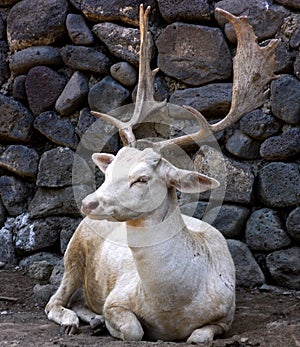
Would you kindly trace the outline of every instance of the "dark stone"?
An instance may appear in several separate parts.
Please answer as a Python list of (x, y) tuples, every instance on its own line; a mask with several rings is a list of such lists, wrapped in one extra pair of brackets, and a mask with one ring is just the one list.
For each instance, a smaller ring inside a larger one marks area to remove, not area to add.
[[(292, 70), (293, 62), (294, 58), (293, 54), (289, 51), (285, 43), (281, 41), (279, 41), (279, 43), (275, 51), (276, 67), (274, 73), (279, 74), (287, 73)], [(269, 44), (269, 41), (266, 41), (265, 44)]]
[(26, 103), (27, 101), (27, 97), (26, 93), (25, 86), (26, 75), (18, 75), (14, 80), (13, 87), (13, 91), (12, 91), (14, 99), (23, 103)]
[(120, 62), (111, 66), (110, 71), (111, 74), (114, 79), (120, 83), (125, 86), (132, 86), (136, 84), (137, 80), (137, 72), (135, 68), (130, 64), (126, 62)]
[(86, 24), (84, 17), (78, 14), (68, 14), (66, 21), (66, 27), (68, 31), (69, 36), (74, 44), (79, 45), (89, 45), (94, 43), (94, 38), (92, 33), (89, 28)]
[(290, 75), (281, 75), (280, 77), (271, 83), (271, 108), (274, 115), (278, 118), (283, 120), (288, 123), (293, 124), (300, 124), (300, 105), (299, 101), (300, 97), (300, 81), (296, 78)]
[(1, 15), (0, 13), (0, 40), (5, 40), (6, 36), (6, 24), (2, 16)]
[(5, 6), (9, 7), (14, 5), (21, 0), (1, 0), (1, 6)]
[(11, 51), (20, 50), (31, 46), (44, 45), (51, 45), (64, 37), (66, 32), (65, 27), (65, 23), (68, 7), (68, 2), (65, 0), (49, 0), (46, 2), (43, 0), (37, 0), (33, 2), (30, 0), (24, 0), (19, 2), (10, 10), (7, 22), (7, 34)]
[(75, 129), (70, 120), (60, 118), (56, 113), (51, 111), (41, 113), (35, 120), (34, 123), (34, 127), (51, 141), (57, 144), (75, 149), (78, 143), (78, 139), (75, 132)]
[(0, 261), (5, 263), (12, 264), (16, 264), (17, 262), (17, 258), (15, 252), (13, 237), (14, 235), (13, 229), (13, 225), (14, 219), (12, 218), (8, 218), (5, 224), (0, 230), (0, 245), (1, 243), (0, 252)]
[(32, 148), (27, 147), (22, 145), (11, 145), (3, 153), (0, 158), (0, 167), (1, 167), (18, 175), (25, 178), (33, 179), (36, 178), (38, 165), (39, 157), (38, 153)]
[[(138, 29), (125, 27), (112, 23), (106, 22), (94, 25), (92, 30), (108, 48), (111, 53), (117, 57), (134, 65), (138, 67), (139, 61), (140, 39), (140, 33)], [(154, 46), (151, 34), (149, 37), (149, 51), (150, 57), (154, 57)]]
[(88, 81), (88, 76), (81, 72), (77, 70), (72, 76), (66, 85), (64, 89), (57, 100), (55, 104), (55, 108), (61, 115), (66, 116), (70, 115), (78, 109), (80, 109), (87, 95), (89, 90)]
[(9, 78), (10, 74), (8, 65), (7, 60), (8, 62), (8, 46), (6, 42), (2, 41), (0, 41), (0, 86)]
[(26, 211), (28, 203), (28, 199), (31, 194), (29, 187), (23, 182), (17, 178), (12, 176), (0, 176), (0, 192), (3, 204), (10, 216), (16, 216), (21, 214)]
[(64, 46), (61, 50), (62, 59), (65, 64), (74, 70), (78, 70), (89, 71), (98, 73), (103, 74), (108, 73), (110, 64), (110, 59), (102, 52), (98, 49), (89, 47), (67, 45), (69, 46)]
[(298, 49), (300, 45), (300, 29), (298, 26), (294, 32), (291, 37), (290, 42), (289, 40), (290, 46), (294, 49)]
[(45, 46), (39, 46), (35, 47), (30, 47), (17, 52), (13, 54), (10, 60), (10, 64), (9, 64), (11, 72), (16, 75), (20, 74), (24, 74), (28, 72), (32, 68), (36, 66), (48, 65), (57, 66), (62, 65), (62, 59), (58, 48)]
[(160, 12), (162, 16), (167, 23), (170, 23), (178, 21), (207, 21), (213, 19), (213, 6), (211, 5), (211, 1), (207, 0), (185, 0), (178, 2), (175, 5), (174, 0), (158, 0), (158, 4)]
[(261, 200), (266, 206), (275, 207), (285, 207), (298, 205), (300, 202), (300, 178), (299, 165), (291, 163), (274, 162), (265, 166), (259, 171), (258, 180), (257, 193)]
[(274, 160), (272, 161), (281, 160), (286, 160), (294, 157), (300, 153), (300, 128), (290, 128), (279, 135), (271, 137), (267, 139), (263, 142), (261, 146), (260, 153), (263, 158), (267, 160)]
[(53, 270), (49, 281), (51, 285), (59, 286), (61, 282), (64, 272), (64, 265), (63, 258), (61, 261), (56, 264)]
[(73, 235), (75, 231), (75, 229), (64, 228), (61, 232), (60, 235), (60, 250), (62, 254), (64, 254), (66, 250), (70, 240)]
[(275, 2), (280, 4), (284, 6), (291, 7), (291, 8), (296, 10), (300, 10), (300, 4), (298, 0), (275, 0)]
[(266, 259), (266, 263), (269, 271), (272, 277), (276, 282), (280, 286), (298, 290), (300, 290), (300, 280), (299, 282), (300, 274), (300, 247), (292, 247), (292, 248), (281, 250), (276, 251), (268, 255)]
[(240, 127), (241, 131), (253, 138), (259, 140), (264, 140), (273, 135), (277, 134), (281, 126), (280, 122), (273, 116), (268, 114), (264, 114), (261, 110), (254, 110), (243, 117), (240, 121)]
[(46, 261), (39, 261), (41, 262), (36, 262), (30, 266), (29, 265), (28, 271), (27, 273), (30, 278), (35, 279), (41, 281), (48, 281), (51, 275), (53, 269), (53, 265), (50, 264)]
[(253, 287), (261, 285), (265, 282), (265, 278), (263, 273), (249, 249), (245, 244), (240, 241), (236, 240), (226, 240), (235, 265), (236, 271), (236, 284), (239, 286), (249, 287)]
[(125, 100), (129, 97), (130, 93), (128, 90), (109, 76), (107, 76), (99, 82), (94, 85), (90, 90), (88, 96), (88, 102), (91, 110), (106, 113), (116, 108), (121, 106)]
[(242, 159), (257, 159), (261, 156), (259, 155), (260, 147), (260, 142), (254, 140), (242, 132), (240, 130), (236, 129), (233, 135), (229, 137), (229, 138), (226, 143), (226, 149), (232, 154)]
[(181, 106), (184, 105), (190, 106), (196, 109), (208, 117), (217, 117), (226, 115), (229, 111), (232, 97), (232, 83), (217, 83), (215, 84), (211, 84), (197, 88), (189, 88), (175, 91), (170, 98), (170, 103)]
[(54, 285), (50, 284), (40, 285), (38, 282), (33, 288), (33, 295), (35, 300), (40, 307), (45, 307), (48, 302), (50, 298), (56, 291), (58, 287)]
[(47, 262), (55, 267), (60, 261), (61, 259), (61, 257), (49, 252), (40, 252), (36, 253), (27, 257), (25, 257), (20, 261), (19, 266), (22, 268), (27, 268), (33, 264), (37, 262), (43, 261), (47, 261)]
[(13, 98), (4, 96), (0, 93), (0, 141), (7, 141), (30, 142), (32, 139), (32, 129), (33, 117), (26, 107), (19, 102), (14, 100)]
[(289, 215), (286, 222), (287, 231), (294, 241), (300, 243), (300, 207), (295, 208), (297, 209), (292, 210), (292, 211)]
[(55, 71), (47, 67), (43, 66), (38, 66), (31, 69), (28, 74), (25, 81), (25, 86), (30, 109), (31, 109), (34, 114), (38, 114), (50, 108), (55, 104), (56, 100), (62, 91), (66, 83), (66, 81), (64, 77)]
[[(158, 50), (158, 67), (166, 74), (188, 84), (195, 86), (218, 80), (227, 79), (231, 77), (232, 67), (232, 61), (228, 47), (221, 31), (219, 28), (213, 28), (197, 25), (178, 23), (174, 23), (165, 28), (160, 35), (156, 42)], [(218, 59), (221, 54), (222, 59)]]
[(2, 227), (6, 220), (6, 216), (7, 217), (5, 209), (3, 204), (1, 200), (0, 201), (0, 228)]
[(298, 51), (298, 55), (297, 53), (296, 58), (294, 62), (294, 73), (299, 80), (300, 78), (300, 54)]
[(273, 251), (277, 249), (284, 248), (290, 245), (291, 241), (284, 229), (278, 213), (275, 211), (267, 208), (263, 208), (252, 213), (247, 223), (246, 228), (246, 242), (250, 249), (257, 251)]

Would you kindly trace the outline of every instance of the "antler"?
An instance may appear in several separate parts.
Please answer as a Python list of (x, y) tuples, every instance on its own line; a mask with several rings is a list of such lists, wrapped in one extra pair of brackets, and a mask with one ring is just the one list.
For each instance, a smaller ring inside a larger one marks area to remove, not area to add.
[(213, 133), (219, 132), (238, 120), (244, 115), (261, 106), (264, 102), (267, 96), (268, 92), (266, 88), (269, 82), (277, 77), (274, 73), (276, 61), (275, 60), (275, 50), (279, 42), (278, 40), (271, 40), (267, 46), (261, 48), (258, 44), (258, 41), (253, 29), (249, 23), (247, 17), (237, 17), (217, 7), (216, 11), (221, 14), (232, 24), (235, 29), (238, 43), (236, 55), (233, 60), (233, 69), (234, 73), (233, 80), (233, 90), (231, 107), (226, 117), (220, 121), (214, 124), (209, 124), (202, 114), (194, 108), (190, 107), (184, 106), (196, 119), (200, 125), (200, 130), (196, 133), (163, 141), (159, 143), (155, 143), (155, 148), (162, 148), (171, 145), (177, 145), (182, 146), (194, 141), (198, 141), (209, 135), (211, 131)]
[[(123, 122), (110, 115), (94, 111), (91, 111), (92, 114), (110, 123), (119, 129), (119, 133), (124, 146), (129, 146), (136, 147), (136, 140), (133, 131), (134, 126), (142, 121), (144, 114), (145, 102), (154, 102), (154, 77), (159, 69), (151, 71), (150, 64), (149, 42), (148, 23), (148, 18), (150, 11), (150, 7), (149, 5), (144, 13), (143, 5), (140, 5), (140, 41), (139, 64), (139, 76), (135, 106), (132, 118), (127, 122)], [(166, 103), (157, 103), (157, 107), (162, 107)]]

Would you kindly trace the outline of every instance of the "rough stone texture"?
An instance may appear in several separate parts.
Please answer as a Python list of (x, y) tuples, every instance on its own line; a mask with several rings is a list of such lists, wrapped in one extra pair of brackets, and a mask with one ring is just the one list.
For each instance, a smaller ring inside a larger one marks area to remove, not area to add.
[(7, 33), (9, 45), (11, 50), (14, 51), (26, 48), (31, 46), (46, 45), (50, 45), (61, 39), (65, 36), (65, 22), (68, 6), (68, 2), (65, 0), (49, 0), (46, 2), (43, 0), (30, 1), (32, 0), (24, 0), (19, 2), (10, 10), (7, 22)]
[(215, 84), (209, 84), (209, 85), (196, 88), (189, 88), (175, 91), (170, 98), (170, 103), (182, 106), (183, 105), (191, 106), (199, 111), (209, 117), (214, 116), (216, 117), (223, 116), (228, 112), (230, 107), (232, 96), (232, 83), (217, 83)]
[(64, 63), (68, 66), (74, 70), (78, 70), (89, 71), (98, 73), (103, 74), (108, 72), (110, 63), (109, 59), (102, 51), (97, 48), (88, 47), (80, 46), (67, 45), (62, 48), (61, 51), (62, 58)]
[[(140, 42), (140, 37), (139, 30), (133, 28), (123, 27), (119, 25), (112, 23), (107, 22), (94, 25), (93, 31), (108, 48), (111, 53), (117, 57), (130, 63), (138, 67), (139, 58)], [(154, 54), (154, 46), (151, 34), (149, 37), (149, 52), (151, 58)]]
[(23, 103), (26, 103), (27, 101), (27, 97), (26, 93), (25, 86), (26, 75), (18, 75), (14, 80), (12, 93), (14, 99)]
[(300, 203), (300, 178), (299, 165), (291, 163), (274, 162), (265, 166), (259, 171), (258, 180), (257, 193), (261, 200), (266, 206), (275, 207), (282, 207), (295, 206)]
[(300, 124), (300, 105), (299, 101), (300, 97), (300, 81), (296, 78), (290, 75), (281, 75), (279, 78), (271, 83), (271, 106), (273, 114), (280, 119), (281, 119), (288, 123), (293, 124)]
[(13, 237), (13, 223), (14, 219), (12, 218), (8, 218), (5, 224), (0, 230), (0, 261), (5, 263), (12, 264), (16, 264), (17, 262), (17, 258), (15, 252)]
[(13, 176), (0, 176), (0, 192), (2, 201), (4, 206), (8, 213), (12, 216), (16, 216), (24, 212), (27, 208), (28, 203), (28, 199), (31, 195), (31, 193), (28, 185), (27, 185), (19, 179)]
[(25, 83), (26, 92), (29, 104), (30, 109), (34, 114), (38, 114), (52, 107), (55, 103), (58, 97), (62, 91), (67, 81), (64, 77), (55, 71), (47, 67), (43, 66), (38, 66), (32, 68), (29, 72), (26, 78)]
[(52, 272), (53, 268), (53, 265), (50, 264), (46, 261), (39, 261), (41, 262), (36, 262), (30, 266), (29, 266), (28, 270), (28, 274), (31, 278), (42, 281), (48, 281)]
[(89, 45), (93, 43), (94, 43), (94, 38), (92, 33), (85, 21), (84, 17), (78, 14), (73, 14), (71, 13), (67, 15), (66, 23), (66, 27), (68, 31), (68, 33), (73, 43), (77, 45)]
[[(180, 23), (173, 23), (165, 28), (160, 35), (156, 42), (158, 50), (158, 67), (166, 74), (188, 84), (195, 86), (218, 80), (226, 79), (230, 78), (232, 70), (232, 63), (228, 47), (225, 41), (222, 33), (220, 29), (196, 25)], [(218, 58), (221, 53), (222, 59)]]
[(37, 174), (37, 170), (38, 166), (39, 156), (35, 149), (22, 145), (11, 145), (3, 153), (0, 158), (0, 167), (1, 167), (18, 175), (25, 178), (34, 179)]
[(258, 140), (264, 140), (273, 135), (277, 134), (281, 126), (280, 122), (273, 116), (269, 114), (265, 114), (260, 110), (254, 110), (243, 117), (240, 121), (240, 130), (251, 137)]
[[(289, 51), (287, 46), (284, 42), (280, 41), (276, 49), (275, 54), (276, 63), (276, 68), (274, 72), (277, 74), (288, 73), (292, 68), (294, 58), (290, 51)], [(266, 44), (270, 41), (269, 40), (265, 42)]]
[(60, 118), (55, 112), (51, 111), (47, 111), (42, 113), (35, 119), (34, 124), (35, 129), (36, 129), (45, 136), (51, 141), (55, 143), (63, 146), (67, 146), (75, 149), (78, 143), (78, 139), (75, 132), (75, 129), (70, 120)]
[(249, 249), (245, 244), (240, 241), (236, 240), (227, 240), (228, 246), (234, 261), (236, 269), (236, 281), (237, 285), (248, 287), (253, 287), (261, 285), (265, 282), (265, 278), (262, 271), (258, 265)]
[(300, 44), (300, 28), (299, 28), (295, 30), (291, 37), (290, 42), (290, 46), (295, 49), (299, 48)]
[(44, 65), (51, 66), (58, 66), (62, 64), (62, 59), (58, 48), (45, 46), (38, 46), (36, 47), (30, 47), (17, 52), (13, 54), (10, 60), (9, 66), (12, 73), (16, 75), (20, 74), (24, 74), (28, 72), (32, 68), (36, 66), (40, 66)]
[(229, 137), (229, 138), (226, 143), (226, 149), (232, 154), (238, 157), (239, 158), (251, 160), (249, 159), (258, 159), (260, 156), (260, 142), (254, 140), (242, 132), (240, 130), (236, 129), (233, 135)]
[(298, 53), (295, 60), (294, 65), (294, 73), (299, 80), (300, 78), (300, 54), (298, 51)]
[(128, 90), (109, 76), (107, 76), (99, 82), (94, 85), (90, 90), (88, 96), (88, 102), (91, 109), (92, 110), (101, 112), (106, 113), (122, 105), (123, 102), (129, 97), (130, 93)]
[(39, 252), (32, 255), (25, 257), (20, 261), (19, 266), (22, 268), (27, 268), (33, 264), (37, 262), (43, 261), (47, 261), (47, 262), (55, 267), (60, 261), (61, 259), (61, 257), (49, 252)]
[(60, 250), (62, 254), (64, 254), (67, 248), (69, 242), (71, 238), (74, 233), (75, 229), (71, 228), (66, 228), (66, 227), (61, 231), (60, 236)]
[(298, 0), (275, 0), (275, 2), (284, 6), (290, 7), (297, 10), (300, 10), (300, 4)]
[(130, 64), (126, 62), (120, 62), (115, 64), (110, 67), (110, 72), (113, 78), (123, 85), (126, 86), (132, 86), (136, 84), (137, 80), (137, 72), (135, 68)]
[(51, 275), (49, 283), (56, 286), (59, 286), (61, 282), (64, 272), (64, 266), (63, 259), (57, 263), (54, 268)]
[[(240, 238), (244, 232), (247, 219), (251, 211), (247, 208), (242, 206), (223, 204), (220, 209), (220, 210), (215, 219), (211, 224), (216, 228), (223, 234), (225, 238), (231, 239)], [(213, 208), (208, 212), (208, 216), (216, 213), (215, 210), (219, 208)]]
[(2, 41), (0, 41), (0, 86), (9, 78), (10, 74), (7, 61), (8, 59), (8, 46), (6, 42)]
[(291, 244), (291, 240), (285, 231), (283, 225), (277, 212), (273, 210), (267, 208), (263, 208), (253, 212), (247, 222), (246, 229), (246, 242), (250, 249), (257, 251), (272, 251), (289, 246)]
[(293, 247), (288, 249), (275, 251), (267, 256), (266, 261), (267, 266), (273, 278), (276, 282), (280, 286), (298, 290), (300, 289), (300, 283), (299, 279), (300, 275), (300, 247)]
[(0, 201), (0, 229), (3, 226), (6, 220), (6, 213), (5, 209), (1, 200)]
[[(41, 157), (39, 165), (39, 169), (37, 178), (36, 185), (40, 187), (48, 187), (53, 188), (62, 187), (74, 184), (85, 184), (93, 182), (92, 179), (92, 175), (91, 171), (85, 162), (71, 150), (68, 148), (59, 147), (43, 153)], [(73, 173), (72, 172), (74, 161), (77, 160), (76, 167), (77, 169), (80, 165), (85, 169), (84, 172), (77, 172), (77, 174)]]
[(260, 154), (264, 159), (276, 161), (277, 160), (286, 160), (290, 159), (294, 157), (300, 153), (300, 128), (290, 128), (282, 133), (281, 135), (271, 137), (265, 140), (262, 144), (260, 150)]
[(41, 285), (38, 283), (34, 286), (33, 291), (33, 295), (35, 300), (39, 306), (44, 307), (45, 307), (49, 300), (52, 295), (54, 294), (58, 287), (54, 285), (51, 284)]
[(65, 85), (64, 89), (56, 101), (55, 106), (56, 111), (60, 113), (61, 115), (66, 116), (70, 115), (78, 109), (80, 109), (87, 95), (89, 90), (88, 83), (88, 76), (83, 73), (79, 71), (76, 71), (69, 80), (67, 84)]
[(173, 0), (158, 0), (158, 4), (160, 12), (165, 21), (169, 23), (176, 21), (204, 21), (211, 20), (213, 16), (213, 7), (211, 1), (205, 0), (184, 0), (180, 1), (175, 4)]
[[(289, 12), (288, 10), (280, 6), (269, 4), (269, 2), (267, 7), (265, 0), (222, 0), (217, 3), (217, 7), (221, 8), (236, 15), (247, 15), (249, 19), (249, 23), (253, 26), (256, 35), (260, 40), (273, 37), (283, 24), (284, 18), (288, 16)], [(225, 26), (225, 33), (229, 40), (233, 42), (236, 40), (234, 30), (231, 24), (227, 23), (225, 18), (218, 14), (214, 14), (220, 26)]]
[(287, 231), (292, 238), (292, 239), (298, 243), (300, 243), (300, 207), (295, 208), (297, 209), (292, 210), (287, 219), (286, 222)]
[[(162, 75), (158, 73), (158, 74), (155, 75), (154, 80), (154, 100), (157, 101), (163, 101), (169, 99), (169, 92), (168, 87)], [(136, 85), (131, 95), (132, 97), (132, 101), (135, 102), (136, 100), (137, 89), (137, 85)]]
[(0, 93), (0, 141), (7, 141), (30, 142), (32, 138), (32, 128), (33, 118), (31, 114), (26, 107), (19, 102), (15, 101), (13, 98), (4, 96)]

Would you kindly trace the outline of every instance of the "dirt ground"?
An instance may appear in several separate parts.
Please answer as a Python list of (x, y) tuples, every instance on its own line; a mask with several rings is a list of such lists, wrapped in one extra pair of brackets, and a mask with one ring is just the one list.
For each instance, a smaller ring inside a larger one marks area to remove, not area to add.
[[(79, 347), (92, 346), (119, 347), (123, 346), (144, 347), (161, 346), (165, 347), (176, 346), (181, 347), (189, 345), (183, 342), (147, 342), (131, 343), (119, 341), (114, 339), (104, 332), (95, 336), (88, 325), (82, 325), (79, 335), (67, 336), (61, 327), (47, 320), (42, 307), (38, 306), (35, 302), (32, 290), (36, 282), (20, 271), (2, 269), (0, 273), (0, 346), (45, 347)], [(204, 346), (221, 347), (244, 347), (249, 346), (272, 347), (300, 347), (300, 292), (278, 290), (266, 291), (237, 289), (237, 306), (235, 322), (227, 335)], [(10, 297), (17, 300), (11, 302)]]

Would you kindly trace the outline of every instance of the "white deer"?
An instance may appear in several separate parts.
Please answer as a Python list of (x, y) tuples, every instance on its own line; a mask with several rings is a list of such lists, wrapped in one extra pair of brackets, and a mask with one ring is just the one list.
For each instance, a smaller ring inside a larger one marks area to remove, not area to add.
[[(214, 179), (196, 172), (179, 169), (162, 157), (158, 150), (166, 146), (188, 144), (193, 138), (202, 139), (207, 128), (214, 133), (225, 128), (246, 113), (262, 105), (265, 99), (265, 87), (275, 76), (273, 72), (275, 64), (274, 53), (276, 45), (275, 39), (265, 47), (259, 47), (252, 29), (245, 17), (237, 17), (217, 8), (233, 25), (237, 33), (238, 47), (234, 63), (233, 105), (225, 119), (213, 125), (208, 124), (202, 115), (194, 109), (187, 108), (198, 120), (201, 127), (196, 134), (168, 140), (150, 145), (155, 149), (137, 150), (132, 128), (141, 121), (144, 101), (153, 101), (153, 74), (149, 68), (147, 32), (149, 7), (145, 14), (141, 6), (140, 21), (141, 38), (140, 61), (140, 73), (136, 105), (132, 119), (125, 123), (107, 114), (93, 113), (118, 127), (125, 147), (120, 150), (117, 155), (96, 153), (92, 157), (94, 162), (105, 174), (105, 180), (98, 190), (86, 197), (82, 202), (82, 212), (87, 215), (75, 232), (69, 244), (64, 258), (65, 272), (59, 288), (46, 306), (46, 312), (50, 320), (67, 327), (69, 333), (75, 332), (78, 327), (80, 318), (94, 325), (103, 321), (112, 336), (126, 341), (153, 340), (186, 340), (191, 343), (206, 342), (229, 329), (234, 318), (235, 304), (235, 272), (234, 265), (225, 240), (221, 233), (207, 223), (181, 214), (177, 203), (176, 190), (190, 193), (201, 192), (218, 187), (219, 183)], [(78, 304), (73, 295), (79, 287), (83, 288), (85, 305)], [(116, 241), (125, 236), (126, 244)]]

